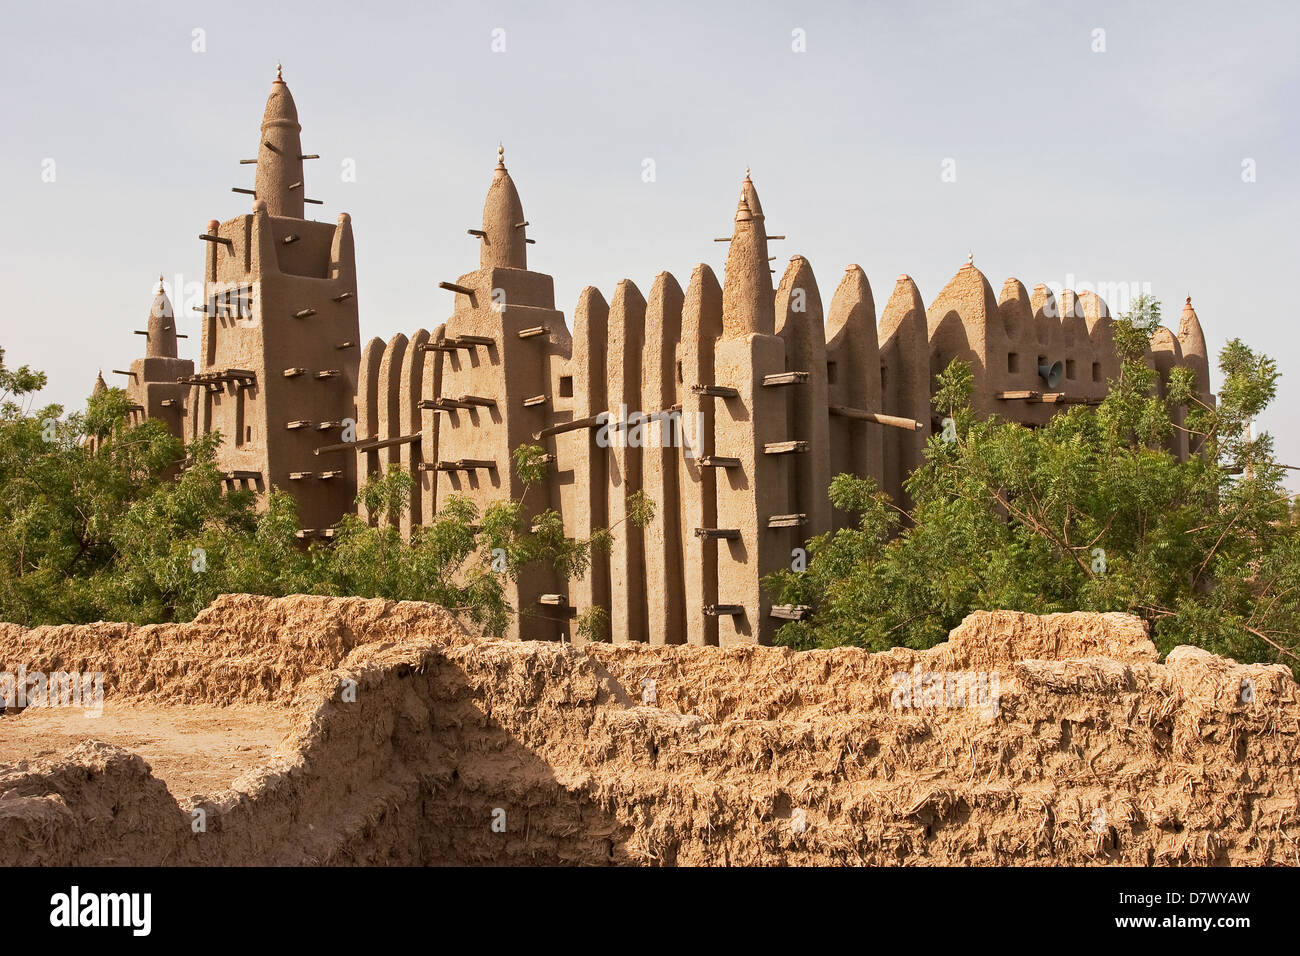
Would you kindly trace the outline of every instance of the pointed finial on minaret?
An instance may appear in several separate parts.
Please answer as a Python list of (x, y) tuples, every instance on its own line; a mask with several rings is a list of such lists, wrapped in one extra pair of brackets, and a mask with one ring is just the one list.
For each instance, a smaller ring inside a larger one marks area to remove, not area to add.
[(270, 216), (304, 219), (304, 207), (301, 128), (292, 94), (282, 76), (282, 66), (277, 62), (277, 76), (272, 82), (262, 120), (253, 194), (255, 200), (264, 199)]
[(771, 276), (767, 253), (767, 238), (762, 207), (747, 166), (733, 221), (734, 225), (723, 278), (723, 318), (724, 336), (728, 338), (742, 337), (752, 333), (772, 335), (775, 329), (774, 301)]
[(504, 146), (498, 143), (498, 160), (484, 205), (482, 230), (484, 237), (480, 250), (480, 268), (527, 269), (527, 240), (525, 230), (527, 224), (516, 187), (504, 163)]
[(968, 253), (968, 265), (973, 266), (973, 250)]
[(283, 82), (282, 71), (282, 64), (279, 62), (277, 62), (277, 68), (276, 66), (277, 73), (276, 80)]

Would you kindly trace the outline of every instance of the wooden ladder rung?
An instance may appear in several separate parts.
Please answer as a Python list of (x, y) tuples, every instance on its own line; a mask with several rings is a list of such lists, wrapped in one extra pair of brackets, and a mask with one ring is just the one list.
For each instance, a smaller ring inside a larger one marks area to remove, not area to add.
[(770, 610), (769, 617), (786, 620), (804, 620), (809, 616), (810, 610), (809, 606), (795, 605), (773, 605)]
[(733, 387), (713, 385), (697, 385), (691, 385), (691, 390), (695, 393), (705, 397), (723, 398), (727, 399), (739, 397), (739, 391)]
[(703, 609), (704, 614), (708, 616), (744, 616), (744, 609), (742, 605), (720, 604), (712, 604), (710, 605), (705, 605)]
[(808, 383), (810, 375), (808, 371), (796, 371), (765, 375), (762, 382), (763, 386), (768, 387), (782, 386)]
[(803, 513), (787, 514), (773, 515), (768, 518), (767, 526), (770, 529), (796, 527), (803, 525), (807, 520), (807, 515)]

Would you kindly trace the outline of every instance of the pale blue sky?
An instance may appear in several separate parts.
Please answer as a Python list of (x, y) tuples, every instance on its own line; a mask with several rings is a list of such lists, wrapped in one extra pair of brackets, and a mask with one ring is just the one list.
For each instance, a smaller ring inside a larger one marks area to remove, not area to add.
[[(0, 46), (1, 265), (6, 307), (0, 337), (9, 364), (30, 363), (51, 373), (48, 399), (80, 404), (98, 369), (122, 368), (142, 350), (141, 329), (157, 274), (200, 282), (204, 224), (246, 211), (252, 172), (236, 161), (255, 155), (260, 118), (277, 58), (298, 103), (305, 149), (324, 158), (307, 166), (307, 191), (321, 220), (353, 214), (364, 337), (437, 325), (451, 303), (435, 286), (477, 266), (476, 228), (500, 140), (532, 226), (531, 265), (555, 276), (558, 306), (569, 314), (581, 288), (631, 278), (645, 291), (661, 268), (685, 283), (698, 260), (720, 271), (741, 177), (750, 165), (781, 257), (808, 256), (827, 300), (847, 263), (862, 264), (882, 305), (900, 271), (913, 275), (928, 303), (971, 252), (996, 289), (1011, 274), (1026, 282), (1148, 283), (1174, 329), (1184, 296), (1191, 292), (1213, 353), (1234, 334), (1277, 358), (1286, 374), (1278, 403), (1264, 421), (1288, 463), (1300, 465), (1300, 343), (1291, 303), (1300, 213), (1297, 37), (1300, 5), (1276, 3), (656, 3), (63, 3), (8, 0)], [(341, 181), (343, 160), (355, 161), (356, 182)], [(806, 53), (792, 50), (793, 30), (806, 32)], [(1245, 159), (1254, 160), (1257, 182), (1241, 181)], [(505, 30), (505, 52), (492, 52), (493, 30)], [(55, 182), (42, 182), (44, 160), (54, 159)], [(947, 158), (955, 161), (956, 182), (941, 181)], [(655, 161), (655, 182), (642, 181), (644, 160)], [(1105, 30), (1105, 52), (1093, 52), (1096, 29)], [(193, 51), (198, 28), (207, 50)]]

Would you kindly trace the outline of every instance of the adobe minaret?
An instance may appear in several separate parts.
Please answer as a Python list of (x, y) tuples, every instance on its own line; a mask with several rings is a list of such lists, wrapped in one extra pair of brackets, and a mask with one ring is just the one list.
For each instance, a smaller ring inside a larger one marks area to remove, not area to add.
[(141, 421), (145, 418), (156, 418), (164, 422), (171, 433), (179, 438), (184, 438), (184, 408), (188, 387), (179, 381), (194, 374), (194, 362), (178, 358), (176, 320), (172, 305), (164, 289), (163, 277), (159, 275), (159, 282), (150, 306), (145, 329), (146, 343), (145, 355), (132, 361), (125, 393), (133, 405), (133, 420)]
[[(1189, 294), (1181, 313), (1177, 338), (1181, 352), (1183, 364), (1191, 370), (1196, 378), (1195, 387), (1198, 399), (1202, 404), (1212, 407), (1216, 398), (1210, 393), (1208, 351), (1203, 331)], [(1200, 447), (1202, 441), (1196, 436), (1187, 435), (1189, 453), (1196, 453)]]
[(717, 528), (696, 532), (717, 537), (717, 602), (705, 611), (717, 616), (719, 644), (769, 642), (776, 623), (770, 619), (771, 598), (759, 583), (764, 575), (790, 565), (792, 549), (802, 542), (809, 514), (790, 509), (790, 492), (795, 476), (792, 459), (808, 447), (790, 439), (788, 416), (793, 406), (785, 388), (807, 380), (807, 370), (787, 373), (787, 341), (776, 334), (775, 302), (768, 263), (765, 224), (755, 189), (747, 174), (738, 205), (724, 274), (722, 336), (715, 349), (713, 386), (720, 391), (715, 406), (713, 460), (700, 464), (716, 467)]
[[(425, 397), (440, 413), (436, 463), (424, 463), (437, 471), (437, 501), (452, 495), (467, 497), (482, 509), (506, 499), (518, 500), (524, 491), (511, 457), (519, 446), (538, 443), (534, 436), (548, 423), (557, 392), (559, 362), (570, 354), (571, 339), (562, 313), (555, 309), (552, 277), (527, 270), (527, 226), (520, 198), (504, 162), (504, 149), (498, 148), (498, 160), (484, 205), (481, 230), (470, 230), (480, 242), (480, 268), (442, 286), (455, 293), (454, 311), (446, 322), (442, 340), (428, 347), (442, 353), (441, 395)], [(508, 600), (519, 610), (511, 632), (516, 636), (558, 638), (565, 619), (556, 607), (558, 583), (550, 570), (532, 566), (507, 579)], [(550, 507), (559, 507), (554, 481), (528, 491), (526, 520)], [(553, 456), (554, 437), (539, 440)]]
[(1196, 379), (1195, 387), (1199, 398), (1208, 405), (1214, 400), (1210, 392), (1208, 351), (1203, 331), (1189, 295), (1186, 299), (1180, 318), (1178, 334), (1178, 339), (1184, 363), (1194, 374)]
[(303, 537), (328, 536), (332, 525), (353, 508), (355, 493), (355, 455), (326, 449), (349, 430), (355, 417), (359, 335), (354, 254), (350, 216), (340, 213), (336, 226), (303, 219), (304, 203), (320, 203), (303, 197), (302, 162), (312, 157), (301, 153), (299, 120), (293, 98), (278, 68), (265, 108), (257, 159), (241, 162), (256, 165), (255, 190), (234, 189), (253, 196), (253, 211), (219, 224), (212, 220), (202, 238), (207, 244), (200, 370), (190, 378), (189, 434), (219, 431), (224, 438), (217, 459), (230, 484), (264, 491), (273, 486), (291, 490), (298, 503)]
[(304, 219), (303, 155), (300, 140), (301, 129), (294, 100), (283, 79), (281, 66), (277, 63), (277, 73), (265, 108), (256, 167), (254, 195), (266, 202), (268, 216)]

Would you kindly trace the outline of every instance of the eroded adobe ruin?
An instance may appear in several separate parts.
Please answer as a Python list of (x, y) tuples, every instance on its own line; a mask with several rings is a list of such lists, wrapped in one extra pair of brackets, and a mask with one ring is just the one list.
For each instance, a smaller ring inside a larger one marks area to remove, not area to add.
[[(0, 625), (0, 665), (104, 673), (104, 713), (90, 720), (77, 708), (36, 706), (0, 718), (0, 865), (586, 864), (699, 865), (1300, 865), (1296, 741), (1300, 720), (1296, 683), (1283, 665), (1240, 665), (1193, 647), (1176, 647), (1162, 664), (1141, 620), (1123, 614), (976, 612), (932, 649), (790, 651), (785, 648), (622, 645), (483, 640), (466, 633), (448, 612), (433, 605), (352, 598), (226, 596), (186, 624)], [(970, 680), (994, 692), (959, 695), (949, 689)]]

